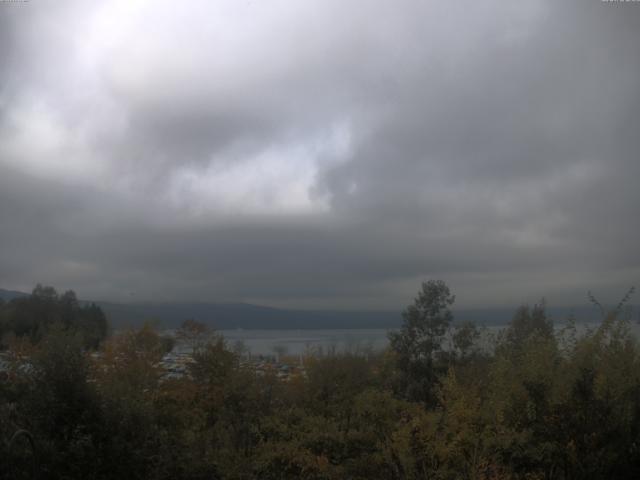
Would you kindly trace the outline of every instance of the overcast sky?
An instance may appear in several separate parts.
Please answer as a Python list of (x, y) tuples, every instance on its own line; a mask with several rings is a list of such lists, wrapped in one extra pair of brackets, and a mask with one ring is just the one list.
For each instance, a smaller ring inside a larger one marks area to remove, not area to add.
[(640, 280), (640, 4), (598, 1), (252, 0), (99, 2), (31, 0), (25, 3), (0, 2), (0, 287), (29, 290), (38, 282), (76, 290), (82, 298), (116, 300), (182, 300), (243, 301), (276, 306), (314, 308), (400, 309), (415, 296), (421, 281), (435, 277), (447, 281), (463, 307), (515, 305), (545, 297), (552, 305), (585, 304), (588, 289), (604, 302), (614, 302)]

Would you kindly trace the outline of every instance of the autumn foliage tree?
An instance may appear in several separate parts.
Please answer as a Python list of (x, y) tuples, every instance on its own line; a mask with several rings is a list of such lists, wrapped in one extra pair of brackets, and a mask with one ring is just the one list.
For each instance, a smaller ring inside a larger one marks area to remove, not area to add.
[(435, 390), (443, 367), (441, 360), (444, 339), (449, 330), (453, 319), (453, 315), (450, 309), (455, 300), (455, 296), (451, 294), (449, 287), (441, 280), (432, 280), (424, 282), (413, 304), (405, 309), (402, 315), (404, 320), (399, 332), (389, 332), (390, 347), (394, 353), (398, 370), (397, 387), (399, 392), (409, 400), (422, 401), (429, 405), (433, 405), (436, 400)]
[(48, 289), (40, 290), (32, 304), (5, 304), (0, 310), (15, 320), (15, 310), (40, 312), (43, 326), (13, 337), (2, 358), (9, 359), (10, 368), (0, 380), (0, 456), (13, 465), (0, 464), (0, 479), (17, 478), (15, 460), (6, 447), (9, 435), (18, 430), (29, 430), (37, 448), (40, 478), (105, 480), (115, 478), (150, 480), (187, 479), (275, 480), (464, 479), (543, 479), (640, 479), (640, 347), (631, 322), (617, 309), (587, 330), (570, 321), (562, 330), (555, 327), (543, 306), (517, 308), (511, 321), (491, 343), (479, 349), (480, 332), (471, 324), (452, 325), (453, 296), (444, 282), (425, 282), (414, 303), (405, 310), (403, 327), (390, 335), (390, 346), (384, 353), (332, 353), (305, 359), (305, 373), (282, 380), (273, 370), (259, 370), (226, 345), (224, 337), (187, 322), (181, 341), (194, 346), (186, 375), (169, 376), (162, 367), (172, 346), (150, 325), (113, 334), (93, 350), (87, 347), (86, 335), (72, 327), (78, 306), (71, 295), (58, 296)]

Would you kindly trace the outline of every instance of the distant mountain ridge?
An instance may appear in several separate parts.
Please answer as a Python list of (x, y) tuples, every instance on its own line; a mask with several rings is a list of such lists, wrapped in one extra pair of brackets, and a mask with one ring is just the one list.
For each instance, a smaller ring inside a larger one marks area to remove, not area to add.
[(400, 325), (400, 314), (396, 312), (329, 311), (309, 310), (291, 310), (241, 303), (191, 303), (185, 302), (161, 303), (116, 304), (98, 302), (114, 326), (138, 325), (148, 320), (155, 321), (167, 328), (177, 327), (184, 319), (193, 319), (210, 325), (216, 329), (322, 329), (361, 328), (393, 328)]
[[(291, 310), (241, 303), (173, 302), (169, 303), (151, 302), (127, 303), (98, 302), (94, 302), (103, 309), (111, 325), (115, 328), (133, 327), (142, 325), (146, 321), (156, 322), (160, 328), (176, 328), (184, 319), (193, 319), (207, 324), (216, 329), (323, 329), (397, 328), (402, 324), (401, 309), (394, 311), (350, 311), (328, 310)], [(510, 321), (517, 307), (512, 308), (462, 309), (453, 311), (456, 322), (472, 321), (479, 325), (505, 325)], [(548, 307), (547, 312), (558, 324), (573, 314), (579, 322), (597, 322), (600, 318), (597, 310), (590, 305), (574, 307)], [(27, 293), (0, 289), (0, 297), (6, 301), (28, 295)]]
[(0, 289), (0, 299), (7, 301), (9, 301), (15, 298), (19, 298), (28, 296), (29, 294), (23, 292), (8, 290)]

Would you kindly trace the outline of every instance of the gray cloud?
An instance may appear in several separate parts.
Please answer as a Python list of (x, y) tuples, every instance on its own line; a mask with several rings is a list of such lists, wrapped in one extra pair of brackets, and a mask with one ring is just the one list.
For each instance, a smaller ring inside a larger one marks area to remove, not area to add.
[(81, 296), (106, 299), (159, 299), (240, 300), (295, 307), (401, 308), (413, 295), (420, 281), (433, 276), (449, 281), (462, 305), (509, 305), (546, 296), (555, 305), (582, 302), (587, 288), (615, 299), (640, 275), (638, 203), (640, 107), (639, 6), (596, 2), (421, 2), (296, 2), (274, 0), (262, 2), (194, 2), (178, 10), (172, 1), (0, 5), (0, 286), (24, 289), (39, 281), (78, 290)]

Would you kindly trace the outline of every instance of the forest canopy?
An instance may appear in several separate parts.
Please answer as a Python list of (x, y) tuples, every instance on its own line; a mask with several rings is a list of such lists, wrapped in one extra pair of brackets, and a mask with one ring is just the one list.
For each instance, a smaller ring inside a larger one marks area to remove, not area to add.
[(77, 332), (82, 338), (84, 347), (95, 349), (108, 334), (108, 325), (106, 317), (102, 309), (93, 303), (79, 302), (74, 291), (70, 290), (60, 295), (53, 287), (38, 284), (29, 296), (15, 298), (7, 302), (0, 301), (0, 344), (5, 346), (10, 337), (27, 337), (32, 343), (37, 343), (44, 338), (51, 329), (55, 326), (71, 331)]
[(184, 375), (168, 376), (161, 363), (174, 346), (149, 325), (109, 335), (104, 316), (96, 306), (79, 304), (72, 291), (61, 295), (49, 287), (36, 286), (31, 296), (0, 305), (5, 372), (0, 381), (0, 443), (0, 478), (28, 478), (34, 468), (42, 478), (133, 479), (570, 479), (639, 478), (640, 469), (640, 345), (622, 308), (607, 314), (592, 328), (578, 328), (571, 319), (558, 326), (547, 316), (544, 304), (517, 307), (511, 323), (492, 339), (472, 324), (456, 324), (450, 309), (456, 299), (444, 282), (425, 281), (413, 303), (404, 310), (402, 328), (389, 334), (390, 344), (384, 352), (347, 352), (305, 357), (299, 374), (281, 378), (275, 370), (260, 370), (237, 350), (230, 349), (223, 337), (190, 319), (175, 335), (189, 348), (189, 360)]

